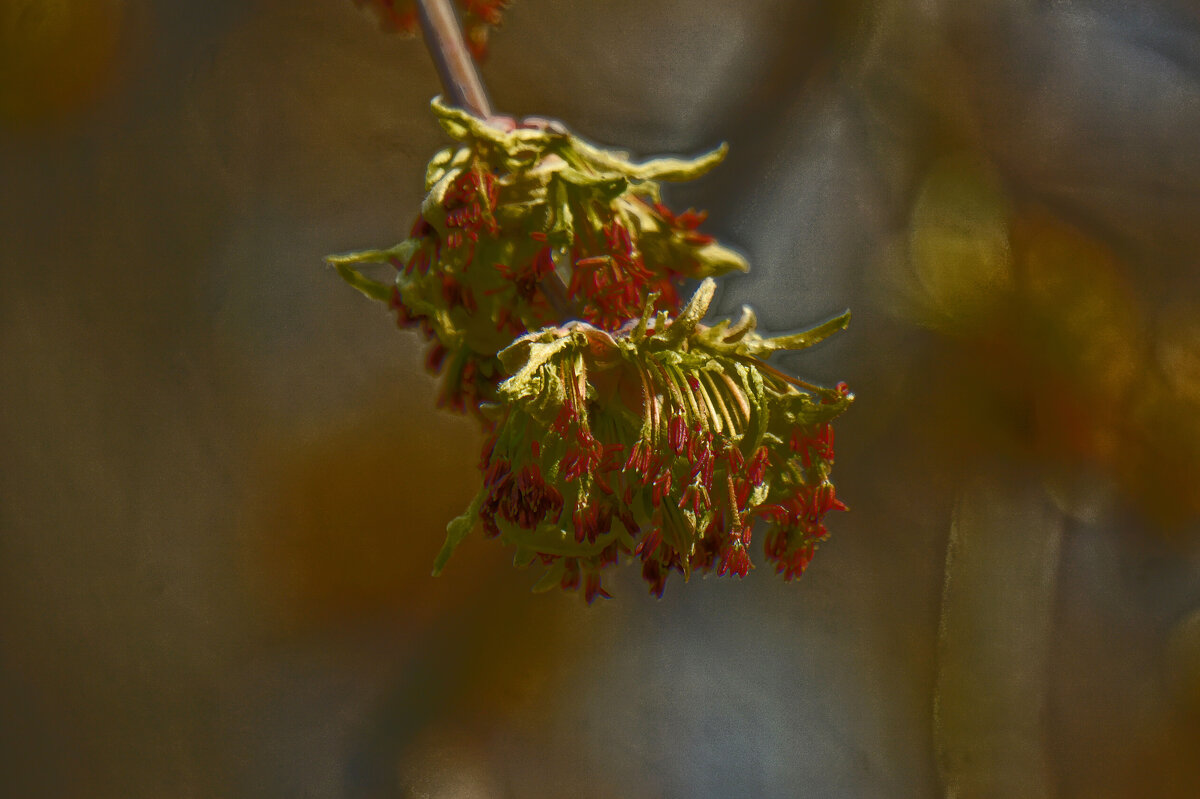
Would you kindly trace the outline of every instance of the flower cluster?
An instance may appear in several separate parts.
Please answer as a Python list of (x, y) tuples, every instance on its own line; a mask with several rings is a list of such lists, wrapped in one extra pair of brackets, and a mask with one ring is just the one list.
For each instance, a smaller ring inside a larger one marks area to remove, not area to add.
[[(751, 532), (759, 521), (765, 526), (764, 555), (787, 580), (801, 576), (826, 533), (825, 513), (843, 508), (829, 479), (834, 456), (832, 422), (853, 400), (846, 388), (824, 389), (787, 376), (765, 362), (774, 351), (804, 349), (846, 326), (848, 313), (804, 333), (764, 339), (748, 308), (739, 322), (701, 325), (715, 291), (712, 276), (748, 268), (743, 259), (698, 230), (705, 216), (693, 210), (676, 214), (660, 202), (659, 183), (697, 178), (724, 158), (724, 147), (692, 161), (666, 158), (635, 164), (623, 153), (596, 148), (547, 120), (478, 119), (434, 100), (433, 109), (446, 132), (461, 145), (438, 153), (427, 167), (425, 201), (407, 239), (391, 248), (328, 258), (350, 284), (393, 309), (401, 326), (419, 327), (430, 341), (426, 365), (441, 377), (440, 405), (477, 414), (487, 437), (481, 458), (482, 487), (466, 512), (449, 525), (435, 574), (474, 526), (515, 548), (517, 564), (547, 567), (538, 588), (581, 589), (588, 602), (605, 595), (602, 571), (622, 558), (637, 559), (653, 594), (661, 596), (670, 571), (745, 576), (751, 568)], [(390, 264), (395, 278), (384, 283), (364, 273), (368, 264)], [(680, 308), (679, 291), (685, 280), (704, 279), (686, 307)]]
[(762, 360), (776, 350), (805, 348), (846, 326), (848, 314), (804, 333), (769, 340), (758, 335), (750, 312), (736, 324), (700, 325), (713, 294), (714, 282), (706, 280), (680, 315), (656, 314), (651, 299), (640, 316), (613, 333), (580, 321), (525, 336), (499, 354), (504, 370), (511, 376), (498, 387), (497, 424), (485, 444), (481, 460), (484, 484), (468, 511), (450, 525), (437, 570), (478, 520), (487, 534), (515, 547), (518, 564), (540, 563), (548, 568), (538, 587), (582, 588), (587, 601), (605, 595), (601, 571), (624, 555), (639, 560), (650, 590), (661, 597), (669, 571), (745, 575), (752, 568), (749, 551), (755, 519), (766, 521), (765, 556), (787, 580), (801, 575), (827, 532), (822, 519), (829, 510), (844, 509), (829, 478), (834, 456), (832, 422), (853, 400), (844, 386), (826, 390), (786, 377)]
[[(634, 164), (622, 153), (596, 148), (547, 121), (480, 120), (435, 100), (432, 107), (447, 133), (463, 145), (437, 153), (426, 170), (427, 197), (407, 239), (391, 248), (329, 258), (351, 284), (394, 308), (401, 326), (419, 327), (432, 342), (426, 363), (442, 377), (440, 404), (459, 410), (476, 410), (481, 402), (494, 401), (502, 373), (495, 355), (518, 336), (576, 317), (608, 331), (638, 315), (652, 296), (654, 309), (674, 314), (679, 308), (678, 289), (682, 281), (748, 269), (742, 257), (697, 230), (704, 217), (693, 210), (676, 215), (659, 202), (659, 181), (684, 181), (700, 175), (722, 160), (724, 148), (692, 161), (669, 158)], [(390, 263), (396, 271), (392, 285), (366, 278), (361, 267), (371, 263)]]
[[(486, 58), (489, 30), (500, 26), (503, 12), (510, 4), (510, 0), (458, 0), (467, 44), (473, 56), (480, 60)], [(372, 8), (385, 28), (407, 35), (414, 35), (418, 27), (416, 4), (413, 0), (354, 0), (358, 5)]]

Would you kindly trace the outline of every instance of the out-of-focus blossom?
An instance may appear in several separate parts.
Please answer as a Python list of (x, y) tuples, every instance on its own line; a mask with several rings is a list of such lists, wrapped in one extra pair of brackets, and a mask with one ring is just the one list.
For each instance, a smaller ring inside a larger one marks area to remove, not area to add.
[(1198, 335), (1194, 306), (1165, 310), (1153, 325), (1144, 290), (1134, 282), (1133, 268), (1114, 247), (1038, 203), (1012, 200), (1000, 177), (980, 159), (960, 155), (939, 160), (925, 177), (913, 208), (902, 257), (883, 282), (892, 310), (940, 334), (939, 366), (930, 386), (941, 439), (951, 448), (1019, 452), (1041, 464), (1056, 494), (1063, 494), (1081, 469), (1102, 477), (1153, 518), (1174, 527), (1200, 513), (1200, 500), (1190, 481), (1200, 466), (1200, 369), (1194, 364)]
[(125, 0), (8, 0), (0, 5), (0, 123), (21, 127), (62, 121), (89, 108), (108, 90), (119, 71), (126, 48), (121, 47), (127, 32)]
[[(476, 59), (482, 60), (487, 56), (488, 37), (491, 29), (500, 27), (503, 13), (511, 3), (511, 0), (457, 0), (467, 44)], [(416, 33), (418, 26), (416, 3), (412, 0), (354, 0), (360, 7), (367, 6), (374, 11), (385, 29), (412, 36)]]

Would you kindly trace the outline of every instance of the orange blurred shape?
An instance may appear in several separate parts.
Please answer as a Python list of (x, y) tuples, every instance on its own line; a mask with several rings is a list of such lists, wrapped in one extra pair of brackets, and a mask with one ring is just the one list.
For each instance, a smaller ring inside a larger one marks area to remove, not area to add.
[(358, 418), (334, 420), (314, 434), (268, 444), (263, 453), (250, 541), (252, 579), (265, 590), (287, 624), (322, 624), (400, 610), (421, 618), (439, 612), (439, 607), (480, 590), (492, 571), (501, 571), (520, 582), (500, 550), (473, 537), (457, 552), (441, 578), (431, 577), (432, 562), (444, 538), (446, 524), (467, 505), (478, 480), (476, 465), (480, 441), (462, 421), (434, 411), (379, 406), (365, 409)]
[(912, 210), (907, 245), (907, 271), (898, 298), (903, 313), (921, 325), (954, 335), (971, 334), (996, 323), (996, 313), (1004, 309), (1012, 289), (1012, 269), (1008, 224), (1008, 203), (999, 176), (982, 160), (968, 153), (941, 158), (926, 174)]
[(478, 526), (459, 548), (440, 577), (431, 576), (432, 563), (444, 540), (446, 524), (466, 507), (480, 480), (477, 463), (481, 440), (473, 421), (421, 407), (427, 391), (411, 401), (383, 401), (329, 422), (323, 429), (266, 445), (252, 493), (244, 563), (245, 578), (285, 639), (356, 627), (365, 621), (392, 624), (405, 641), (437, 641), (432, 651), (417, 646), (407, 656), (438, 664), (439, 678), (423, 687), (446, 710), (472, 717), (514, 712), (529, 695), (543, 690), (579, 647), (579, 636), (606, 623), (612, 614), (586, 607), (578, 595), (556, 591), (537, 595), (529, 590), (539, 575), (537, 566), (523, 572), (513, 568), (511, 550), (484, 538)]
[(1059, 479), (1085, 468), (1107, 475), (1151, 517), (1174, 527), (1200, 514), (1200, 492), (1193, 478), (1200, 473), (1200, 302), (1179, 299), (1151, 325), (1146, 306), (1150, 293), (1138, 284), (1135, 270), (1105, 242), (1037, 203), (1010, 204), (999, 176), (982, 159), (966, 154), (941, 158), (927, 173), (914, 203), (902, 256), (886, 264), (884, 301), (899, 315), (942, 334), (926, 384), (933, 401), (929, 434), (947, 450), (972, 457), (991, 457), (1000, 452), (1023, 453)]
[(126, 13), (125, 0), (5, 0), (0, 6), (0, 120), (14, 127), (25, 127), (62, 121), (91, 106), (111, 84), (118, 63)]
[(1013, 240), (1017, 263), (1021, 312), (1018, 331), (1031, 361), (1031, 396), (1034, 402), (1038, 433), (1038, 449), (1043, 455), (1096, 460), (1110, 467), (1118, 461), (1129, 396), (1141, 365), (1144, 331), (1136, 290), (1124, 266), (1110, 248), (1045, 210), (1032, 207), (1014, 221)]
[(1200, 328), (1200, 301), (1180, 301), (1160, 315), (1153, 348), (1154, 355), (1140, 379), (1131, 413), (1127, 451), (1120, 464), (1124, 481), (1161, 522), (1176, 528), (1200, 516)]

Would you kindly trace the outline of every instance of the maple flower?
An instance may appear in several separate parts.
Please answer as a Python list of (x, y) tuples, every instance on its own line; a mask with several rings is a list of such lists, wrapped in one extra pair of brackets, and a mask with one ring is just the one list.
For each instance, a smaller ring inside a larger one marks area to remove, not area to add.
[[(708, 171), (724, 157), (724, 147), (694, 160), (663, 158), (635, 164), (624, 153), (600, 149), (570, 134), (560, 124), (546, 121), (481, 120), (434, 99), (431, 107), (446, 132), (462, 145), (435, 154), (426, 171), (427, 196), (407, 239), (393, 247), (328, 258), (350, 284), (393, 309), (401, 326), (419, 328), (431, 342), (427, 365), (442, 377), (439, 404), (460, 411), (477, 411), (481, 403), (496, 401), (496, 388), (505, 375), (496, 355), (518, 336), (563, 322), (563, 311), (611, 332), (639, 315), (651, 297), (654, 310), (673, 314), (679, 311), (678, 289), (682, 281), (748, 269), (742, 257), (696, 230), (704, 217), (693, 210), (675, 215), (660, 203), (659, 182), (690, 180)], [(365, 276), (363, 268), (372, 263), (392, 264), (395, 279), (386, 283)]]
[(831, 423), (854, 399), (843, 385), (828, 390), (786, 376), (763, 361), (775, 351), (805, 349), (846, 326), (848, 313), (797, 335), (766, 339), (755, 332), (755, 320), (748, 308), (737, 324), (700, 325), (713, 296), (714, 282), (708, 278), (678, 316), (655, 311), (656, 297), (647, 298), (640, 316), (615, 331), (578, 321), (523, 336), (498, 354), (507, 379), (497, 387), (497, 402), (484, 408), (496, 421), (482, 454), (483, 485), (468, 510), (448, 527), (446, 544), (436, 560), (435, 573), (478, 521), (487, 534), (515, 548), (517, 564), (540, 563), (548, 569), (536, 588), (583, 589), (587, 601), (605, 595), (602, 572), (623, 557), (638, 558), (651, 592), (661, 596), (669, 571), (745, 576), (752, 567), (749, 549), (755, 519), (766, 521), (765, 556), (787, 580), (801, 575), (827, 533), (823, 520), (827, 511), (844, 509), (829, 478), (834, 456)]
[[(467, 45), (476, 60), (486, 59), (489, 31), (500, 26), (503, 12), (511, 4), (510, 0), (457, 0)], [(368, 7), (373, 10), (385, 29), (410, 36), (416, 33), (418, 26), (416, 3), (412, 0), (354, 0), (359, 7)]]

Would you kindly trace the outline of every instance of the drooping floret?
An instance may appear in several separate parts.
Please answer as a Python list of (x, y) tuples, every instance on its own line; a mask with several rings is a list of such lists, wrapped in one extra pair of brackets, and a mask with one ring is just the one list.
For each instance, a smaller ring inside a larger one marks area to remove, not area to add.
[(669, 571), (746, 575), (751, 566), (749, 548), (755, 520), (766, 521), (764, 554), (788, 580), (801, 575), (827, 531), (822, 520), (829, 510), (844, 509), (829, 478), (834, 456), (831, 422), (853, 401), (844, 386), (828, 390), (787, 377), (763, 362), (773, 351), (808, 347), (847, 325), (848, 313), (804, 333), (771, 339), (758, 335), (750, 312), (736, 324), (700, 325), (713, 294), (714, 283), (707, 279), (678, 317), (655, 311), (650, 297), (640, 318), (613, 333), (580, 321), (526, 335), (498, 355), (509, 377), (498, 387), (498, 403), (486, 409), (497, 422), (482, 455), (483, 486), (468, 511), (451, 524), (436, 570), (476, 523), (515, 549), (518, 564), (539, 562), (549, 568), (538, 587), (583, 587), (587, 600), (604, 595), (600, 572), (623, 556), (639, 558), (652, 592), (661, 595)]
[[(393, 307), (402, 326), (420, 327), (431, 343), (427, 364), (442, 376), (441, 403), (457, 410), (475, 410), (481, 402), (494, 401), (503, 372), (496, 357), (515, 337), (575, 318), (611, 332), (639, 314), (653, 296), (653, 310), (678, 313), (682, 281), (748, 269), (743, 258), (697, 230), (704, 216), (692, 210), (676, 215), (660, 203), (660, 181), (686, 181), (704, 174), (724, 157), (724, 147), (692, 161), (668, 158), (633, 164), (624, 153), (597, 148), (568, 133), (559, 123), (483, 121), (435, 100), (432, 107), (446, 132), (462, 145), (439, 152), (427, 167), (427, 196), (408, 238), (390, 249), (359, 252), (328, 259), (353, 286)], [(363, 265), (388, 262), (396, 269), (393, 285), (364, 276)]]

